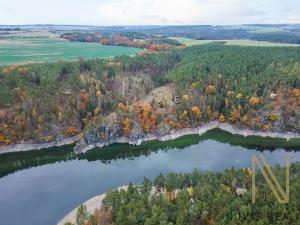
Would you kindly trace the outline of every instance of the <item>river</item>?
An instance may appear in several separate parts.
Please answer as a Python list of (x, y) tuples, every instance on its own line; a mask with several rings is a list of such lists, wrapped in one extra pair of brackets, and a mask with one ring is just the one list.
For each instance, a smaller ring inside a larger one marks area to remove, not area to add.
[(196, 168), (202, 171), (210, 170), (219, 171), (231, 167), (240, 168), (251, 167), (251, 155), (262, 153), (270, 164), (284, 164), (284, 156), (288, 154), (292, 163), (300, 159), (300, 145), (299, 141), (286, 142), (281, 139), (277, 139), (253, 137), (244, 138), (240, 136), (235, 136), (219, 130), (213, 130), (201, 136), (193, 135), (183, 137), (176, 140), (163, 142), (153, 141), (137, 146), (132, 146), (125, 144), (116, 144), (105, 148), (92, 150), (83, 155), (73, 155), (71, 145), (57, 148), (53, 148), (45, 150), (3, 154), (0, 158), (0, 225), (54, 225), (67, 213), (81, 203), (96, 195), (103, 193), (112, 188), (125, 185), (131, 182), (138, 184), (142, 182), (144, 177), (152, 179), (161, 172), (165, 174), (171, 171), (176, 172), (191, 172)]

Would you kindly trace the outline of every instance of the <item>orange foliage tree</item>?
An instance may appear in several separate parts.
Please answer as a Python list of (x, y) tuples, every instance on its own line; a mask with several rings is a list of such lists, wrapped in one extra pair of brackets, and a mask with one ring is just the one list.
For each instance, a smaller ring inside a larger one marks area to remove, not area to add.
[(80, 101), (80, 108), (81, 110), (85, 110), (89, 102), (89, 92), (88, 94), (85, 90), (81, 90), (79, 95)]
[(143, 103), (139, 105), (135, 105), (134, 108), (138, 118), (138, 120), (142, 127), (145, 132), (149, 132), (151, 129), (155, 128), (158, 116), (159, 116), (159, 113), (154, 113), (152, 107), (147, 103)]
[(230, 121), (234, 123), (235, 122), (240, 118), (240, 111), (237, 109), (233, 109), (230, 114)]
[(66, 129), (65, 134), (65, 136), (74, 136), (78, 134), (79, 132), (77, 128), (73, 126), (70, 126), (70, 127)]
[(17, 68), (17, 66), (15, 65), (10, 65), (5, 67), (4, 66), (3, 73), (6, 75), (10, 75), (8, 74), (12, 73), (13, 70)]
[(0, 134), (0, 144), (4, 144), (7, 145), (11, 144), (11, 140), (6, 137), (2, 134)]

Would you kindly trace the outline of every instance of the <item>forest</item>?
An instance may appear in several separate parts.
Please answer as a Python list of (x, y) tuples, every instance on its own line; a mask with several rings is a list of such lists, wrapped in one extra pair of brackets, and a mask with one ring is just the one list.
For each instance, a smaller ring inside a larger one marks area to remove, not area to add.
[(124, 46), (140, 48), (145, 49), (149, 51), (155, 52), (164, 50), (176, 47), (182, 45), (178, 41), (165, 37), (150, 35), (144, 34), (144, 35), (137, 32), (128, 32), (120, 34), (107, 35), (103, 35), (96, 33), (86, 33), (75, 32), (71, 33), (65, 33), (61, 35), (61, 37), (70, 41), (83, 42), (94, 42), (99, 43), (103, 45), (109, 45)]
[(111, 59), (80, 60), (73, 62), (39, 63), (20, 65), (8, 65), (0, 68), (0, 144), (16, 143), (23, 141), (45, 142), (83, 133), (82, 145), (105, 141), (121, 136), (126, 136), (133, 140), (142, 137), (148, 133), (163, 135), (175, 129), (199, 126), (213, 120), (230, 123), (238, 127), (245, 127), (257, 130), (280, 132), (300, 132), (300, 48), (288, 47), (258, 47), (226, 46), (220, 43), (180, 48), (175, 48), (158, 52), (146, 52), (134, 57), (124, 56)]
[[(127, 190), (113, 190), (108, 193), (102, 203), (102, 207), (95, 210), (94, 214), (88, 215), (85, 205), (81, 205), (77, 210), (76, 225), (136, 225), (140, 224), (151, 225), (207, 225), (214, 224), (223, 225), (227, 224), (232, 225), (261, 225), (265, 224), (280, 225), (288, 225), (293, 224), (298, 225), (300, 220), (299, 205), (299, 192), (300, 184), (299, 180), (300, 164), (297, 162), (290, 165), (290, 202), (287, 204), (278, 203), (273, 193), (261, 174), (257, 174), (256, 181), (256, 201), (254, 205), (252, 202), (251, 187), (251, 169), (227, 169), (222, 172), (201, 172), (195, 169), (192, 173), (170, 173), (166, 175), (161, 174), (152, 181), (145, 178), (143, 184), (139, 186), (134, 186), (130, 184)], [(285, 181), (285, 168), (275, 164), (272, 169), (282, 187), (284, 187)], [(65, 225), (71, 225), (69, 222)]]
[(201, 40), (217, 40), (248, 39), (260, 41), (264, 41), (284, 43), (300, 44), (300, 28), (299, 24), (272, 24), (274, 25), (266, 24), (249, 24), (247, 25), (224, 25), (222, 26), (202, 25), (158, 26), (128, 26), (102, 27), (96, 28), (91, 31), (94, 33), (98, 33), (104, 36), (112, 36), (117, 35), (131, 37), (138, 39), (142, 39), (151, 38), (159, 36), (170, 37), (175, 36), (180, 37), (184, 37)]

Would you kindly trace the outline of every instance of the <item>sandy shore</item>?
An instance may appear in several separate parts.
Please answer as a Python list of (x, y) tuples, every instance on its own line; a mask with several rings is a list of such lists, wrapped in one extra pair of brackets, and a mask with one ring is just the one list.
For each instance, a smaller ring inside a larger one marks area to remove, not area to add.
[[(99, 195), (93, 197), (87, 201), (81, 204), (85, 205), (89, 214), (93, 214), (96, 208), (100, 208), (102, 204), (102, 200), (105, 198), (106, 194), (106, 193)], [(76, 218), (77, 210), (80, 205), (79, 205), (61, 219), (57, 224), (58, 225), (63, 225), (68, 222), (71, 222), (72, 224), (76, 224)], [(116, 189), (120, 190), (123, 189), (127, 190), (128, 186), (123, 186)]]
[[(300, 139), (300, 133), (285, 132), (285, 133), (262, 131), (249, 130), (249, 129), (239, 128), (227, 123), (221, 123), (217, 121), (213, 121), (201, 126), (194, 128), (185, 128), (177, 130), (173, 130), (170, 134), (160, 137), (153, 134), (147, 134), (145, 138), (139, 139), (135, 141), (131, 141), (126, 137), (120, 137), (113, 141), (105, 144), (101, 143), (92, 144), (85, 147), (78, 153), (84, 153), (94, 148), (99, 147), (99, 148), (115, 143), (128, 143), (134, 145), (139, 145), (144, 142), (155, 140), (164, 141), (173, 140), (186, 135), (196, 134), (201, 135), (205, 133), (210, 130), (218, 128), (222, 130), (230, 133), (236, 135), (241, 135), (245, 137), (250, 136), (255, 136), (277, 138), (283, 138), (288, 140), (294, 138)], [(48, 148), (61, 146), (65, 145), (72, 144), (80, 140), (80, 135), (68, 138), (64, 138), (60, 140), (41, 144), (25, 143), (17, 144), (6, 146), (0, 146), (0, 154), (12, 152), (28, 151), (33, 150), (38, 150)]]

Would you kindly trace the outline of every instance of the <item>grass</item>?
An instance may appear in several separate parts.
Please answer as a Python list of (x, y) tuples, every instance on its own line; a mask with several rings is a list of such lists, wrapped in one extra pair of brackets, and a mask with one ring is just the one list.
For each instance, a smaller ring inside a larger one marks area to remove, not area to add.
[(245, 39), (229, 40), (197, 40), (188, 38), (180, 37), (170, 37), (171, 39), (179, 41), (179, 42), (188, 46), (205, 44), (209, 43), (218, 42), (225, 42), (226, 45), (233, 45), (252, 46), (266, 46), (271, 47), (275, 46), (292, 47), (300, 47), (300, 45), (298, 44), (278, 43), (262, 41), (258, 41)]
[(134, 55), (142, 50), (139, 49), (120, 46), (106, 46), (96, 43), (70, 42), (66, 40), (59, 38), (13, 38), (0, 40), (0, 65), (15, 64), (21, 64), (35, 62), (51, 62), (60, 60), (71, 61), (77, 60), (81, 57), (85, 59), (98, 58), (107, 58), (122, 55)]

